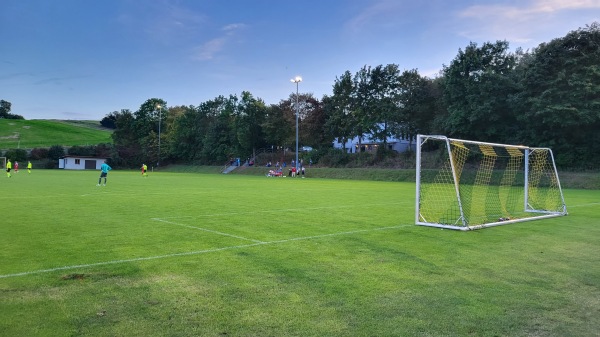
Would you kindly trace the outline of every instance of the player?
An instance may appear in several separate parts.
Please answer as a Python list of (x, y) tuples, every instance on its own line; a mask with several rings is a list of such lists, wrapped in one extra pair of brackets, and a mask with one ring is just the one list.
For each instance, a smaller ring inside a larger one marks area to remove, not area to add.
[(142, 164), (141, 171), (142, 171), (141, 173), (143, 177), (147, 177), (147, 166), (146, 164)]
[(7, 177), (11, 178), (11, 174), (10, 172), (12, 168), (12, 164), (10, 160), (11, 159), (7, 159), (6, 167)]
[(102, 178), (104, 178), (104, 182), (103, 186), (106, 186), (108, 170), (109, 171), (113, 169), (108, 165), (106, 161), (105, 160), (103, 164), (102, 164), (100, 169), (101, 171), (100, 177), (98, 182), (97, 186), (101, 186), (100, 185)]
[(16, 160), (14, 164), (14, 169), (15, 173), (18, 173), (19, 164)]
[(30, 161), (29, 160), (27, 166), (28, 174), (29, 174), (31, 173), (32, 165)]

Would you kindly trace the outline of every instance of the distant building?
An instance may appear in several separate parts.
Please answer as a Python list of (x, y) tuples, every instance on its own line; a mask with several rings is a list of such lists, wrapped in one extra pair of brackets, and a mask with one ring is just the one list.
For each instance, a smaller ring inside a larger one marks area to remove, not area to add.
[(59, 168), (63, 169), (82, 170), (87, 169), (94, 170), (98, 170), (107, 158), (103, 158), (80, 156), (67, 156), (59, 158)]
[[(385, 145), (381, 142), (377, 142), (371, 139), (369, 135), (365, 135), (360, 143), (361, 149), (359, 149), (359, 139), (360, 138), (356, 137), (347, 141), (345, 145), (338, 142), (334, 140), (333, 147), (340, 149), (345, 148), (347, 153), (368, 152), (376, 152), (379, 147)], [(390, 136), (387, 140), (386, 146), (391, 150), (397, 151), (399, 153), (408, 151), (410, 146), (411, 151), (416, 151), (416, 140), (409, 141), (409, 139), (404, 138), (398, 139)]]

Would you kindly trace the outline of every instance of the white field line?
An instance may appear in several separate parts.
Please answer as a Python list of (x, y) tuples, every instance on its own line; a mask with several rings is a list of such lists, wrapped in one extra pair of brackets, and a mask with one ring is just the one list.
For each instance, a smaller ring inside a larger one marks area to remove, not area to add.
[[(258, 210), (247, 211), (241, 212), (237, 212), (217, 213), (196, 215), (190, 216), (183, 216), (161, 217), (161, 219), (179, 219), (190, 218), (213, 217), (226, 216), (241, 215), (263, 213), (270, 213), (291, 212), (295, 211), (318, 210), (330, 209), (351, 208), (356, 208), (358, 205), (346, 205), (348, 206), (340, 205), (335, 206), (319, 207), (308, 207), (290, 208), (280, 209)], [(365, 204), (361, 204), (361, 206), (368, 207), (384, 205), (398, 205), (402, 207), (403, 203), (395, 202), (393, 203), (385, 203)], [(405, 203), (408, 204), (413, 205), (414, 201), (411, 203)]]
[[(108, 186), (99, 186), (101, 187), (93, 186), (96, 190), (92, 192), (77, 195), (75, 194), (63, 194), (41, 195), (4, 196), (0, 196), (0, 200), (28, 199), (44, 199), (50, 197), (72, 198), (75, 197), (84, 197), (104, 195), (117, 196), (126, 196), (137, 197), (135, 194), (124, 191), (124, 193), (117, 193), (112, 189), (108, 190), (110, 187), (110, 182)], [(180, 197), (181, 193), (166, 193), (156, 192), (154, 193), (145, 193), (144, 196), (167, 196), (171, 195)], [(194, 192), (192, 195), (205, 194), (209, 194), (215, 191), (207, 191), (203, 190), (203, 191)]]
[(100, 266), (126, 263), (161, 259), (175, 257), (197, 255), (223, 251), (232, 250), (264, 245), (270, 245), (279, 244), (297, 241), (317, 239), (336, 236), (357, 234), (358, 233), (364, 233), (376, 231), (396, 229), (404, 227), (415, 226), (412, 224), (408, 225), (402, 225), (361, 230), (350, 231), (311, 236), (302, 237), (266, 242), (261, 242), (243, 245), (231, 246), (195, 251), (169, 254), (145, 257), (117, 260), (85, 264), (67, 266), (24, 272), (0, 275), (0, 279), (4, 278), (8, 278), (61, 271)]
[(157, 221), (174, 225), (180, 226), (182, 227), (194, 229), (211, 233), (235, 238), (243, 240), (250, 241), (257, 243), (263, 243), (263, 241), (251, 239), (226, 233), (221, 232), (208, 229), (189, 225), (187, 225), (166, 220), (158, 218), (152, 218), (151, 220)]
[(582, 207), (595, 206), (600, 205), (600, 202), (595, 202), (597, 203), (591, 203), (575, 205), (568, 205), (567, 203), (567, 209), (571, 208)]
[[(136, 197), (136, 195), (132, 193), (124, 192), (126, 193), (116, 193), (112, 190), (107, 190), (108, 186), (95, 187), (100, 190), (98, 190), (93, 193), (88, 193), (79, 195), (80, 197), (93, 196), (101, 195), (105, 194), (109, 194), (113, 196), (123, 197), (122, 196), (128, 197), (126, 196)], [(170, 195), (179, 196), (182, 194), (180, 193), (166, 193), (156, 192), (154, 193), (144, 193), (144, 196), (166, 196)], [(209, 194), (215, 191), (207, 190), (203, 190), (201, 191), (194, 191), (191, 195), (205, 194)], [(70, 197), (74, 197), (76, 195), (67, 195)]]

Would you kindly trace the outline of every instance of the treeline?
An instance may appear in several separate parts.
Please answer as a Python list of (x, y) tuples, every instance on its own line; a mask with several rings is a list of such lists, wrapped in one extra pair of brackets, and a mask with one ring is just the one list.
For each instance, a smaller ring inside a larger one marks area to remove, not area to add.
[(401, 71), (397, 64), (366, 66), (354, 73), (347, 71), (335, 79), (332, 93), (319, 99), (310, 94), (291, 95), (277, 104), (268, 105), (248, 92), (227, 97), (221, 96), (195, 106), (177, 106), (165, 108), (168, 103), (155, 97), (143, 103), (138, 111), (121, 110), (110, 113), (102, 121), (103, 125), (115, 128), (113, 161), (118, 165), (135, 166), (140, 163), (179, 162), (202, 164), (223, 164), (233, 157), (249, 157), (264, 149), (295, 149), (296, 112), (297, 108), (300, 146), (310, 146), (323, 152), (330, 151), (334, 140), (344, 143), (353, 138), (367, 136), (384, 144), (389, 137), (415, 138), (416, 134), (442, 134), (455, 138), (552, 148), (560, 167), (583, 169), (600, 167), (600, 24), (594, 23), (530, 50), (510, 52), (507, 41), (486, 42), (480, 46), (474, 43), (458, 51), (458, 55), (433, 79), (420, 75), (416, 69)]

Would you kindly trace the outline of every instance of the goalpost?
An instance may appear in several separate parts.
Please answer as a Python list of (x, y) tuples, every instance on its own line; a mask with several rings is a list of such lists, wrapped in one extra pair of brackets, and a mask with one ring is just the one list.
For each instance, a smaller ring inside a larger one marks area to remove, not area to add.
[(415, 223), (420, 225), (462, 230), (469, 230), (517, 222), (568, 215), (552, 151), (548, 148), (539, 148), (455, 139), (437, 135), (417, 135), (416, 202)]
[(6, 157), (0, 157), (0, 165), (1, 165), (0, 169), (5, 170), (6, 168)]

